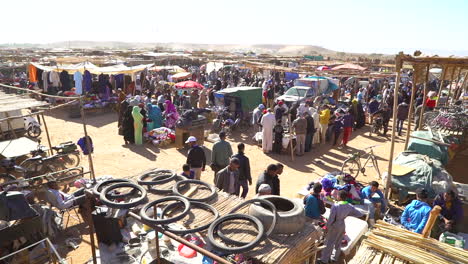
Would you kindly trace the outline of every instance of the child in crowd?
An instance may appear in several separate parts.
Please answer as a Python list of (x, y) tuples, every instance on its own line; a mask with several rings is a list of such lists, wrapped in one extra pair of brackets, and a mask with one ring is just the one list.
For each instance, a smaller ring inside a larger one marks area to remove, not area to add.
[(320, 194), (322, 190), (322, 186), (320, 182), (316, 182), (313, 186), (312, 190), (309, 194), (304, 197), (305, 211), (306, 216), (311, 218), (314, 219), (320, 219), (321, 215), (322, 215), (326, 212), (325, 208), (324, 203), (320, 197)]
[(190, 165), (188, 164), (184, 164), (182, 168), (183, 169), (183, 173), (182, 171), (181, 175), (189, 179), (194, 179), (195, 177), (195, 173), (194, 171), (190, 169)]
[(331, 261), (338, 261), (341, 251), (341, 244), (344, 236), (345, 230), (345, 224), (344, 219), (349, 216), (361, 217), (364, 215), (346, 201), (348, 197), (348, 193), (344, 190), (340, 190), (338, 197), (338, 202), (334, 204), (331, 208), (330, 215), (327, 224), (327, 231), (325, 245), (326, 243), (326, 248), (322, 251), (320, 261), (319, 259), (318, 263), (329, 263), (332, 257), (333, 250), (335, 252), (334, 257)]

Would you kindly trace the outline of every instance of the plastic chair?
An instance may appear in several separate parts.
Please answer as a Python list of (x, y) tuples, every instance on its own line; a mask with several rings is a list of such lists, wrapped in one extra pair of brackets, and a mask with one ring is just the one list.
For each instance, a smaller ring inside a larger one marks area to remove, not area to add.
[[(54, 207), (59, 211), (61, 215), (63, 221), (64, 216), (67, 215), (66, 225), (65, 226), (65, 230), (68, 226), (68, 224), (70, 217), (76, 220), (80, 223), (82, 222), (79, 216), (78, 210), (77, 210), (79, 206), (78, 205), (69, 207), (70, 208), (62, 209), (58, 208), (58, 203), (56, 197), (51, 191), (49, 188), (46, 192), (46, 199), (49, 204), (52, 207), (50, 208)], [(71, 211), (75, 211), (73, 212), (77, 215), (75, 216), (69, 212)]]

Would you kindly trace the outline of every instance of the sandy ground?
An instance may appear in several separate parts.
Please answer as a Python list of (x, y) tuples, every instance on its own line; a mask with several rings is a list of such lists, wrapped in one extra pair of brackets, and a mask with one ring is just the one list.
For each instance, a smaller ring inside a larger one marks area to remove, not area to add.
[[(354, 132), (347, 148), (333, 147), (329, 144), (317, 146), (313, 151), (292, 161), (290, 155), (285, 154), (281, 155), (276, 154), (266, 155), (262, 152), (261, 148), (252, 144), (251, 135), (236, 135), (228, 139), (236, 153), (236, 143), (242, 142), (246, 144), (246, 154), (250, 160), (254, 186), (258, 176), (269, 164), (280, 162), (286, 166), (281, 177), (281, 195), (287, 197), (295, 197), (298, 191), (309, 182), (327, 173), (341, 168), (342, 161), (350, 154), (371, 145), (379, 145), (375, 150), (381, 173), (387, 170), (390, 147), (390, 137), (368, 136), (368, 126)], [(114, 112), (99, 115), (87, 116), (88, 132), (94, 141), (95, 150), (93, 157), (96, 176), (111, 175), (118, 178), (130, 176), (151, 168), (159, 168), (172, 169), (179, 172), (186, 159), (186, 150), (178, 150), (173, 147), (159, 148), (149, 144), (143, 146), (125, 145), (122, 137), (117, 134), (117, 116)], [(81, 119), (71, 119), (64, 110), (56, 110), (45, 117), (51, 136), (52, 145), (67, 141), (76, 141), (84, 135)], [(89, 246), (89, 237), (87, 229), (83, 224), (79, 226), (72, 226), (77, 223), (71, 219), (71, 224), (64, 234), (76, 237), (81, 233), (83, 241), (78, 249), (70, 252), (65, 248), (64, 244), (57, 241), (62, 257), (71, 257), (74, 263), (83, 263), (91, 257)], [(377, 173), (373, 167), (366, 167), (365, 175), (360, 174), (358, 180), (364, 182), (378, 180)], [(208, 166), (206, 171), (202, 175), (202, 180), (212, 183), (214, 175)], [(404, 137), (399, 137), (395, 146), (395, 153), (402, 151), (404, 146)], [(207, 157), (210, 159), (212, 144), (205, 141)], [(88, 163), (86, 157), (82, 156), (82, 165), (87, 167)], [(249, 191), (248, 198), (255, 195), (253, 188)], [(43, 135), (43, 144), (48, 143)]]

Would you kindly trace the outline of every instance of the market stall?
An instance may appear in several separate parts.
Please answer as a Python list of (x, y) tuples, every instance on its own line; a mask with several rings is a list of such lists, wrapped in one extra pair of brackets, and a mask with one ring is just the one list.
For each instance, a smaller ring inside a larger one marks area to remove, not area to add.
[[(193, 260), (203, 260), (210, 264), (214, 259), (220, 263), (230, 263), (221, 260), (237, 253), (237, 257), (241, 256), (246, 260), (251, 258), (255, 263), (301, 263), (310, 258), (315, 256), (322, 232), (320, 228), (309, 221), (301, 221), (305, 225), (294, 233), (284, 234), (271, 233), (271, 228), (266, 234), (262, 242), (256, 242), (255, 246), (240, 251), (233, 246), (232, 250), (221, 250), (208, 238), (211, 227), (219, 217), (224, 217), (235, 214), (249, 215), (252, 207), (242, 207), (238, 209), (233, 209), (246, 201), (237, 197), (219, 191), (209, 184), (200, 181), (169, 177), (173, 172), (165, 170), (151, 170), (129, 178), (128, 180), (138, 181), (139, 185), (148, 187), (146, 194), (146, 201), (152, 201), (144, 205), (139, 213), (128, 213), (128, 225), (122, 229), (130, 232), (130, 238), (135, 230), (145, 228), (146, 232), (140, 234), (149, 234), (153, 228), (156, 232), (149, 239), (141, 237), (139, 247), (148, 249), (149, 253), (145, 251), (134, 257), (144, 259), (148, 263), (156, 258), (160, 254), (168, 261), (187, 262)], [(244, 222), (229, 222), (223, 227), (223, 231), (229, 239), (245, 243), (254, 243), (256, 229), (251, 225)], [(181, 217), (177, 217), (180, 211), (177, 207), (182, 206), (185, 196), (191, 205), (191, 210)], [(100, 197), (108, 196), (105, 192), (118, 187), (114, 185), (103, 189), (100, 193)], [(179, 236), (184, 235), (190, 233), (194, 242), (189, 242)], [(121, 254), (127, 254), (128, 248), (124, 247), (113, 251)], [(175, 200), (167, 208), (158, 202)], [(160, 220), (151, 220), (153, 214), (153, 208), (158, 215), (166, 214), (157, 218)], [(105, 202), (103, 204), (113, 207), (113, 203)], [(195, 227), (198, 232), (187, 230)], [(100, 243), (99, 248), (107, 248)], [(194, 252), (184, 247), (186, 246), (196, 251)], [(133, 186), (124, 183), (120, 186)], [(163, 225), (153, 224), (160, 221)], [(272, 206), (285, 206), (279, 204), (275, 204)], [(166, 212), (177, 209), (170, 214)], [(158, 180), (166, 178), (163, 182)], [(140, 227), (135, 228), (135, 223)], [(275, 220), (277, 226), (279, 220)], [(164, 208), (165, 212), (159, 211)], [(144, 223), (146, 226), (137, 223)], [(300, 225), (300, 221), (295, 224)], [(197, 255), (197, 251), (201, 256)]]

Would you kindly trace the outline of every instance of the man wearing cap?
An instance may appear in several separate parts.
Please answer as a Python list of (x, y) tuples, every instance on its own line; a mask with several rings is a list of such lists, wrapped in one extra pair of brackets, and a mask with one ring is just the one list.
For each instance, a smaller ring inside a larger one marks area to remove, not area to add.
[(272, 191), (270, 185), (266, 184), (261, 184), (258, 189), (258, 192), (256, 196), (259, 197), (257, 196), (267, 195), (271, 195)]
[(254, 127), (254, 129), (255, 133), (259, 131), (259, 125), (261, 116), (262, 118), (264, 108), (265, 108), (263, 104), (261, 104), (253, 111), (252, 124)]
[(229, 165), (230, 159), (230, 158), (233, 154), (231, 146), (225, 139), (226, 139), (226, 133), (224, 132), (220, 132), (219, 135), (220, 140), (213, 145), (213, 147), (211, 155), (211, 160), (212, 166), (211, 166), (214, 172), (216, 177), (217, 172), (222, 169)]
[(268, 153), (272, 151), (273, 145), (273, 129), (276, 124), (275, 115), (273, 114), (271, 109), (268, 109), (268, 112), (264, 115), (263, 116), (261, 120), (263, 138), (262, 139), (262, 145), (263, 151), (264, 153)]
[(186, 164), (190, 165), (190, 167), (195, 173), (195, 179), (200, 180), (201, 174), (201, 172), (205, 170), (206, 162), (206, 156), (204, 151), (201, 147), (197, 145), (197, 140), (194, 136), (190, 136), (185, 143), (189, 144), (191, 148), (190, 148), (188, 152)]
[(237, 191), (239, 183), (239, 174), (238, 169), (240, 165), (240, 163), (239, 159), (235, 158), (231, 158), (229, 162), (229, 165), (219, 171), (216, 175), (215, 180), (215, 184), (218, 189), (225, 192), (233, 195), (237, 195)]

